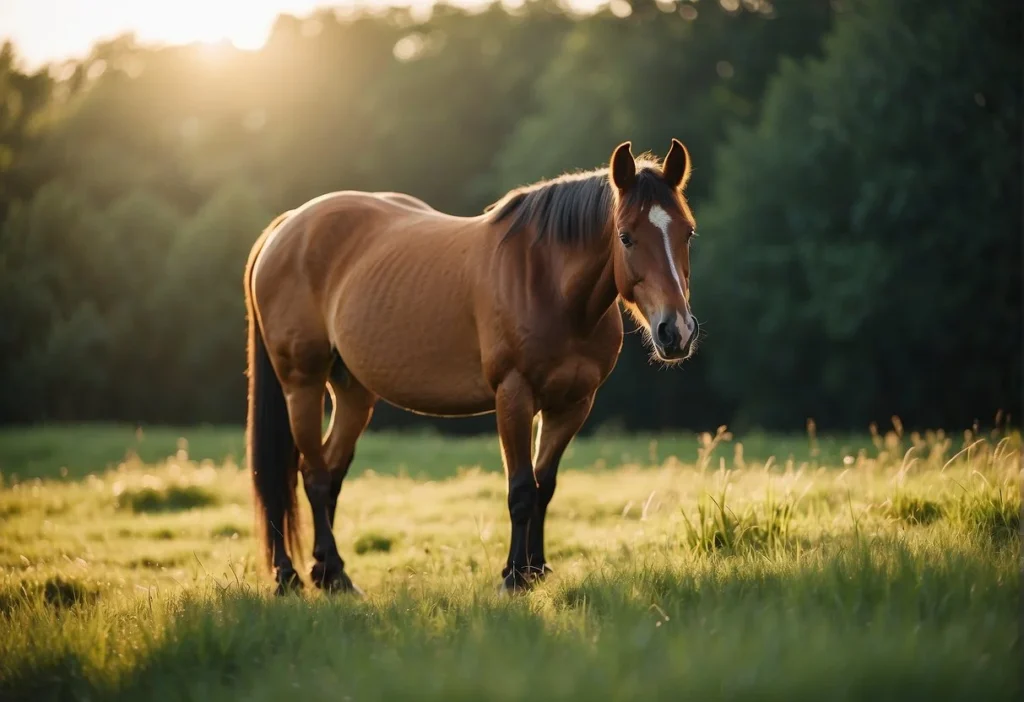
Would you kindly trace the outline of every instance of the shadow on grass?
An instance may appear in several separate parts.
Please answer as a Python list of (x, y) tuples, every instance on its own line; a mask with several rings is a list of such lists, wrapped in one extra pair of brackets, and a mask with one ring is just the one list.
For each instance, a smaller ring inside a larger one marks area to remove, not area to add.
[(211, 490), (197, 485), (172, 485), (164, 488), (148, 487), (127, 489), (117, 496), (117, 508), (129, 510), (136, 513), (156, 513), (182, 511), (219, 504), (219, 497)]
[(941, 501), (937, 501), (901, 491), (883, 505), (883, 509), (886, 515), (912, 525), (927, 525), (944, 518), (950, 520), (954, 526), (966, 534), (978, 536), (999, 548), (1020, 543), (1020, 499), (1012, 492), (1013, 486), (1003, 485), (994, 487), (989, 486), (967, 490)]
[(235, 524), (225, 524), (215, 528), (210, 531), (210, 536), (214, 538), (219, 538), (236, 539), (240, 537), (246, 537), (251, 535), (251, 528)]
[(1014, 485), (1003, 485), (985, 490), (980, 490), (964, 493), (952, 506), (950, 510), (953, 520), (958, 523), (966, 530), (986, 538), (997, 547), (1014, 546), (1019, 547), (1021, 506), (1019, 498), (1013, 491), (1019, 488)]
[(943, 515), (942, 507), (938, 502), (916, 495), (901, 491), (897, 493), (884, 505), (884, 510), (887, 515), (911, 525), (927, 525), (939, 520)]
[(40, 582), (24, 581), (15, 585), (0, 588), (0, 614), (8, 615), (18, 608), (40, 601), (54, 610), (64, 610), (80, 605), (93, 604), (100, 596), (98, 588), (94, 585), (55, 576)]
[(353, 547), (356, 553), (360, 555), (373, 552), (385, 553), (390, 552), (397, 540), (396, 536), (374, 531), (361, 533), (356, 539)]

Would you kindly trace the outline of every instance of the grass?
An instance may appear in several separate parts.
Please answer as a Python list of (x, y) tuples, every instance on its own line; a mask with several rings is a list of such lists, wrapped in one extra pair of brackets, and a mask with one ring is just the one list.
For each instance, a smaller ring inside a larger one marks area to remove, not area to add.
[[(956, 442), (944, 435), (873, 434), (833, 460), (810, 455), (790, 461), (794, 439), (779, 440), (779, 459), (759, 455), (723, 431), (714, 436), (659, 438), (655, 450), (638, 439), (593, 437), (577, 440), (551, 509), (548, 554), (556, 574), (524, 597), (502, 598), (495, 590), (509, 539), (503, 478), (488, 465), (491, 439), (444, 440), (429, 436), (388, 438), (358, 454), (364, 465), (344, 485), (334, 531), (351, 575), (368, 595), (364, 601), (307, 591), (299, 597), (276, 599), (256, 563), (248, 474), (230, 459), (191, 456), (172, 442), (171, 458), (127, 458), (108, 471), (60, 474), (60, 462), (17, 463), (22, 479), (5, 476), (0, 492), (0, 700), (270, 700), (290, 696), (313, 700), (919, 700), (1007, 700), (1020, 698), (1020, 434), (968, 436)], [(0, 455), (12, 456), (11, 445), (32, 443), (9, 434), (0, 443)], [(74, 441), (46, 428), (57, 443)], [(612, 463), (613, 453), (637, 456)], [(309, 553), (298, 559), (308, 573)]]
[[(0, 429), (0, 474), (11, 480), (28, 480), (36, 478), (79, 480), (127, 461), (151, 464), (176, 456), (222, 464), (241, 464), (244, 457), (244, 433), (241, 427), (221, 426), (139, 428), (114, 424), (84, 424)], [(355, 476), (366, 470), (387, 474), (407, 474), (415, 478), (436, 479), (454, 476), (460, 467), (478, 467), (487, 471), (500, 472), (502, 467), (496, 435), (449, 438), (426, 432), (408, 433), (368, 431), (360, 440), (357, 457), (350, 475)], [(716, 466), (719, 460), (764, 462), (771, 456), (780, 462), (838, 465), (847, 456), (872, 447), (870, 435), (811, 438), (801, 434), (783, 437), (756, 434), (745, 436), (741, 447), (723, 442), (715, 443), (706, 459)], [(693, 434), (625, 434), (601, 431), (599, 440), (574, 441), (563, 460), (567, 467), (604, 467), (636, 462), (657, 463), (672, 455), (694, 463), (703, 447)]]

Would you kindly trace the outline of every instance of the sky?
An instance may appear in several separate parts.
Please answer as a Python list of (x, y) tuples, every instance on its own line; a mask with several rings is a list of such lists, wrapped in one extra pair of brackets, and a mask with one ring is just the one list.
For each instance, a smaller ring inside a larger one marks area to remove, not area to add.
[[(341, 6), (352, 0), (0, 0), (0, 37), (13, 40), (22, 62), (33, 68), (48, 62), (84, 56), (97, 40), (110, 38), (131, 30), (142, 43), (181, 43), (228, 40), (240, 48), (258, 48), (265, 40), (276, 17), (283, 12), (303, 16), (322, 5)], [(398, 4), (408, 6), (430, 7), (433, 0), (360, 0), (363, 5)], [(572, 6), (596, 4), (596, 0), (577, 0)], [(481, 4), (480, 0), (457, 1), (453, 4)]]

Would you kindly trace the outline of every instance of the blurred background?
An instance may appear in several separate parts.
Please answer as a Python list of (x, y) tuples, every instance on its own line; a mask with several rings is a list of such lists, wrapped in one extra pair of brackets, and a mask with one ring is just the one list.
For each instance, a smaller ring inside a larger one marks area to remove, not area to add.
[[(5, 424), (102, 420), (154, 424), (242, 424), (246, 400), (242, 270), (250, 245), (273, 216), (321, 193), (342, 189), (403, 191), (447, 212), (473, 216), (512, 187), (571, 170), (601, 166), (621, 140), (663, 156), (673, 136), (687, 143), (695, 166), (688, 193), (699, 225), (693, 255), (692, 305), (707, 335), (695, 359), (670, 371), (651, 364), (638, 335), (627, 336), (619, 365), (602, 391), (584, 433), (600, 428), (637, 431), (732, 429), (801, 431), (810, 417), (820, 430), (860, 430), (898, 414), (908, 427), (962, 428), (1021, 410), (1022, 26), (1019, 0), (941, 3), (919, 0), (619, 0), (600, 5), (534, 0), (513, 4), (315, 7), (313, 3), (261, 0), (249, 4), (183, 1), (160, 8), (100, 0), (88, 4), (4, 2), (0, 25), (0, 146), (0, 421)], [(381, 405), (372, 428), (431, 427), (453, 433), (493, 432), (493, 417), (435, 421)]]

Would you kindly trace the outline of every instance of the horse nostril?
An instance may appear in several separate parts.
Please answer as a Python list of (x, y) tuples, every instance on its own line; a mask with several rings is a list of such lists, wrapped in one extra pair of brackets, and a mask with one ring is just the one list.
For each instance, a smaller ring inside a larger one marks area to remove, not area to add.
[(657, 327), (657, 337), (659, 342), (664, 347), (671, 347), (678, 339), (674, 326), (667, 322), (660, 322)]

